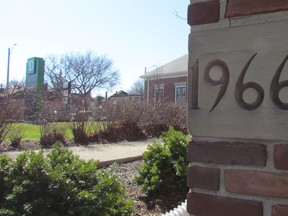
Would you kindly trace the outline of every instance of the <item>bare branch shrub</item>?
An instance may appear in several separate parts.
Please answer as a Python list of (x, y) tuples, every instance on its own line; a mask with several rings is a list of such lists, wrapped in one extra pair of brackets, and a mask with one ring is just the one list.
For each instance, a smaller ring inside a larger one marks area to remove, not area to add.
[(50, 147), (57, 142), (61, 142), (61, 143), (65, 144), (65, 134), (66, 128), (62, 125), (57, 124), (56, 122), (63, 119), (65, 115), (67, 115), (65, 108), (62, 102), (58, 100), (48, 100), (46, 96), (44, 103), (42, 111), (38, 113), (37, 120), (38, 125), (39, 123), (40, 129), (40, 146), (44, 148), (48, 148)]
[(70, 109), (71, 115), (71, 122), (68, 123), (69, 127), (72, 131), (74, 137), (74, 141), (77, 143), (84, 144), (88, 144), (88, 138), (87, 129), (90, 112), (87, 111), (86, 108), (85, 98), (81, 97), (81, 95), (77, 95), (79, 96), (74, 96), (71, 105)]
[(187, 104), (185, 103), (163, 102), (158, 102), (160, 103), (146, 105), (146, 110), (144, 113), (142, 121), (142, 128), (147, 136), (150, 137), (159, 137), (161, 134), (169, 129), (169, 126), (173, 126), (175, 129), (180, 130), (184, 132), (188, 132), (186, 131), (187, 125)]
[(164, 132), (168, 130), (170, 125), (179, 130), (186, 132), (186, 120), (187, 116), (186, 111), (186, 104), (182, 103), (169, 103), (147, 104), (143, 102), (136, 102), (125, 100), (119, 100), (117, 101), (108, 101), (104, 103), (94, 111), (95, 122), (102, 121), (104, 126), (100, 132), (94, 131), (94, 141), (101, 140), (113, 141), (130, 140), (137, 140), (149, 137), (159, 137)]
[(53, 146), (53, 144), (57, 143), (61, 142), (60, 143), (64, 144), (66, 143), (65, 138), (65, 128), (61, 126), (58, 124), (50, 122), (45, 123), (47, 124), (43, 123), (40, 126), (40, 146), (44, 148), (49, 148)]
[(128, 100), (114, 100), (110, 101), (106, 101), (104, 102), (94, 110), (95, 122), (102, 122), (102, 131), (94, 131), (94, 140), (105, 141), (103, 140), (110, 141), (135, 140), (144, 138), (144, 134), (142, 132), (138, 123), (141, 122), (141, 117), (144, 110), (142, 103), (136, 102), (132, 102)]
[(12, 148), (16, 149), (20, 149), (21, 146), (20, 145), (22, 139), (24, 135), (26, 129), (25, 128), (23, 125), (17, 125), (17, 129), (16, 127), (13, 128), (14, 124), (12, 127), (12, 128), (13, 129), (8, 132), (8, 137), (11, 143), (12, 144), (10, 144)]
[(21, 91), (23, 90), (16, 88), (18, 89), (11, 89), (9, 90), (1, 89), (1, 93), (3, 94), (0, 98), (0, 144), (2, 143), (5, 138), (6, 138), (8, 133), (13, 130), (13, 123), (18, 121), (22, 119), (23, 117), (24, 103), (25, 91)]

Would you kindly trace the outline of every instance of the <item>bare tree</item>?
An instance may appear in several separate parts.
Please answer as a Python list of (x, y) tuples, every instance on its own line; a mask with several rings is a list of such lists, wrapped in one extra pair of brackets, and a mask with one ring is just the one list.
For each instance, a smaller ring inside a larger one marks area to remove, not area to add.
[(56, 95), (57, 95), (61, 96), (62, 92), (63, 85), (66, 80), (67, 82), (66, 74), (69, 73), (65, 71), (66, 68), (62, 58), (60, 58), (56, 56), (50, 55), (45, 60), (45, 70), (46, 80), (49, 85), (50, 89), (52, 89)]
[(46, 60), (46, 67), (45, 71), (48, 83), (52, 89), (56, 92), (60, 93), (64, 82), (71, 82), (71, 92), (86, 96), (90, 96), (93, 91), (97, 88), (110, 88), (118, 84), (120, 75), (118, 71), (113, 66), (113, 61), (105, 56), (98, 56), (91, 51), (87, 51), (85, 54), (77, 53), (72, 53), (61, 56), (63, 57), (49, 56)]
[(24, 89), (25, 84), (25, 80), (11, 80), (9, 83), (9, 87), (14, 91), (18, 89)]
[(139, 79), (135, 81), (128, 92), (131, 94), (145, 95), (144, 94), (144, 81)]

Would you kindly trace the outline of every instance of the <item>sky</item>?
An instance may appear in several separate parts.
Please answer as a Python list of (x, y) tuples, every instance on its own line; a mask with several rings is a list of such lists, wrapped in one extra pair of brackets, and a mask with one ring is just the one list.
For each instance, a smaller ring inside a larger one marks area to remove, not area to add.
[(0, 83), (6, 84), (8, 53), (8, 49), (13, 47), (10, 57), (10, 80), (25, 80), (26, 63), (28, 58), (35, 57), (45, 58), (50, 55), (60, 56), (72, 52), (79, 52), (85, 54), (88, 50), (94, 52), (98, 55), (105, 55), (113, 61), (120, 74), (120, 84), (114, 88), (108, 90), (108, 94), (121, 90), (128, 91), (136, 80), (145, 73), (145, 66), (148, 71), (155, 69), (154, 65), (159, 67), (183, 55), (188, 53), (188, 36), (190, 29), (186, 20), (188, 7), (190, 0), (0, 0)]

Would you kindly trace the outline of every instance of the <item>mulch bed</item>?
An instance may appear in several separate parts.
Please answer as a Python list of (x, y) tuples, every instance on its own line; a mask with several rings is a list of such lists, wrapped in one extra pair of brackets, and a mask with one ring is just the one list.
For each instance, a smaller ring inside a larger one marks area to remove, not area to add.
[(134, 201), (135, 212), (131, 215), (135, 216), (152, 215), (160, 215), (164, 213), (168, 212), (176, 207), (182, 203), (186, 198), (186, 193), (173, 192), (169, 191), (166, 193), (150, 196), (147, 195), (147, 193), (142, 192), (140, 188), (134, 181), (135, 176), (138, 175), (138, 171), (140, 167), (143, 163), (143, 159), (129, 163), (119, 164), (114, 164), (104, 169), (107, 169), (111, 171), (121, 178), (124, 183), (126, 187), (126, 192), (128, 195), (129, 199), (135, 200)]

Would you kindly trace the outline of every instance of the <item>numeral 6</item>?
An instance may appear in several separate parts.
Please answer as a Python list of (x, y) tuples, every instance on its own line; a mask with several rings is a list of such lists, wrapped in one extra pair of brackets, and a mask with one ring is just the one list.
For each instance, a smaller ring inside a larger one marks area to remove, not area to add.
[(279, 108), (284, 110), (288, 110), (288, 103), (286, 103), (282, 102), (279, 96), (279, 93), (282, 88), (287, 87), (288, 87), (288, 80), (287, 80), (280, 82), (279, 81), (280, 75), (284, 67), (284, 66), (288, 59), (288, 55), (287, 55), (278, 68), (272, 79), (270, 87), (270, 93), (271, 99), (275, 105)]
[[(240, 107), (246, 110), (253, 110), (259, 107), (262, 103), (264, 99), (264, 91), (263, 89), (258, 83), (252, 82), (243, 83), (244, 79), (244, 77), (250, 64), (254, 58), (257, 54), (256, 52), (249, 60), (244, 67), (241, 72), (236, 83), (235, 92), (235, 98), (237, 102)], [(255, 89), (257, 93), (257, 97), (255, 101), (252, 103), (248, 103), (244, 101), (243, 96), (244, 91), (248, 89), (249, 88)]]

